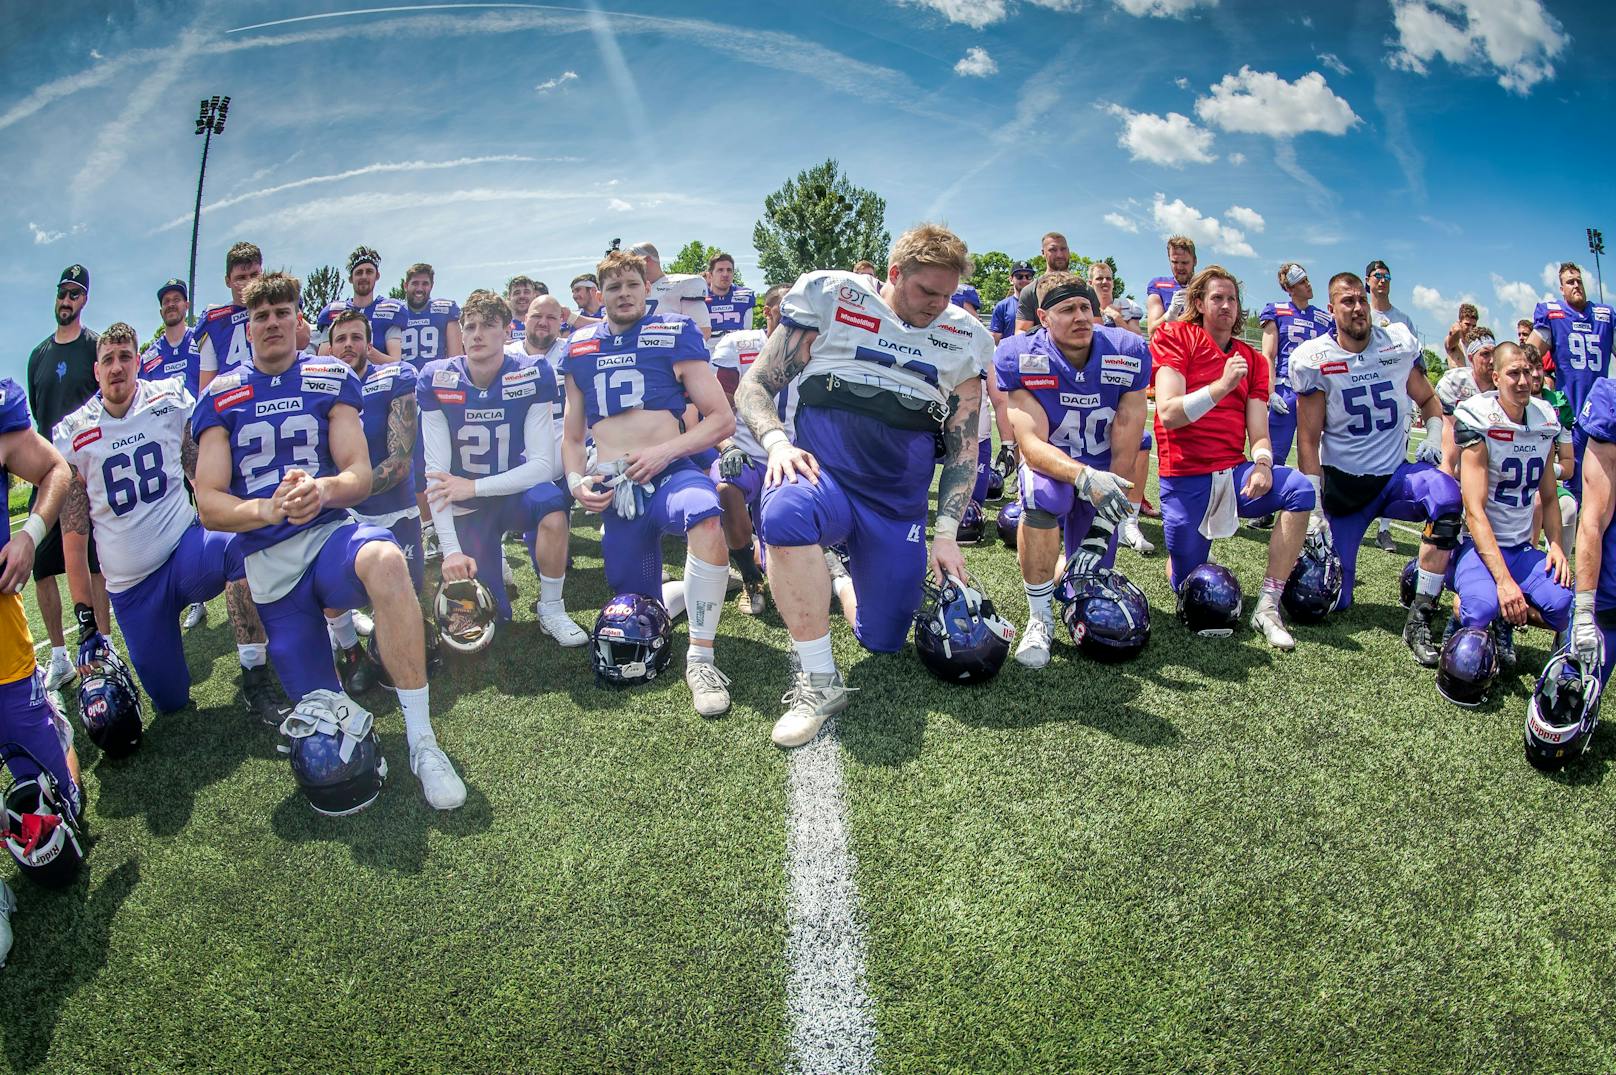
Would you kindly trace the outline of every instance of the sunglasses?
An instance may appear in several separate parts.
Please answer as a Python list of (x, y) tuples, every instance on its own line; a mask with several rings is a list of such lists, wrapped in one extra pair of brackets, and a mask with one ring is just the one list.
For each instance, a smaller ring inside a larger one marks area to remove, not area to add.
[(83, 297), (87, 294), (83, 289), (75, 287), (60, 287), (56, 294), (58, 300)]
[(1029, 281), (1033, 278), (1033, 274), (1029, 273), (1017, 273), (1012, 275), (1012, 280), (1025, 280)]
[(1371, 274), (1371, 279), (1388, 280), (1391, 278), (1389, 273), (1376, 271), (1378, 272)]

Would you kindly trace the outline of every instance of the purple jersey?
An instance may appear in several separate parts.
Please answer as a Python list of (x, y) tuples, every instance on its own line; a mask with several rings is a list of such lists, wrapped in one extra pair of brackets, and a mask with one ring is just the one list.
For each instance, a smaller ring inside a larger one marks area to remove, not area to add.
[[(417, 370), (406, 362), (386, 363), (368, 363), (361, 383), (362, 403), (361, 414), (371, 465), (375, 467), (385, 461), (389, 454), (387, 440), (388, 419), (393, 401), (402, 397), (413, 398), (416, 388)], [(368, 498), (353, 509), (358, 514), (372, 518), (381, 517), (415, 507), (414, 481), (406, 480)]]
[(994, 306), (990, 320), (989, 331), (998, 334), (1003, 338), (1015, 333), (1019, 303), (1018, 296), (1013, 292)]
[(375, 298), (368, 307), (355, 307), (352, 297), (327, 304), (318, 314), (315, 327), (322, 336), (327, 336), (336, 315), (350, 309), (358, 309), (366, 314), (370, 322), (372, 346), (385, 353), (389, 338), (395, 335), (401, 339), (407, 323), (407, 306), (401, 301), (388, 298)]
[(726, 333), (752, 327), (752, 312), (756, 304), (756, 294), (750, 289), (739, 286), (732, 286), (728, 294), (721, 297), (711, 293), (705, 297), (711, 325), (711, 335), (715, 339)]
[(419, 369), (427, 363), (446, 356), (444, 351), (447, 325), (460, 320), (460, 308), (452, 299), (429, 299), (425, 308), (419, 311), (406, 305), (404, 311), (404, 327), (401, 337), (403, 361)]
[(1311, 305), (1302, 309), (1288, 301), (1266, 304), (1259, 316), (1259, 324), (1275, 323), (1277, 332), (1278, 344), (1275, 368), (1278, 381), (1285, 382), (1289, 375), (1291, 354), (1299, 344), (1334, 330), (1334, 321), (1327, 312)]
[[(543, 406), (546, 418), (556, 398), (556, 377), (548, 362), (542, 357), (505, 352), (498, 373), (487, 389), (479, 389), (470, 377), (466, 355), (440, 359), (420, 369), (414, 390), (420, 414), (441, 413), (447, 422), (451, 448), (450, 472), (456, 476), (475, 479), (507, 472), (524, 460), (527, 452), (526, 431), (529, 409)], [(456, 505), (469, 510), (483, 506), (486, 498), (474, 498)]]
[(229, 373), (251, 364), (252, 350), (247, 337), (248, 310), (245, 306), (227, 305), (210, 308), (190, 331), (193, 343), (197, 350), (199, 371), (217, 374)]
[(563, 372), (577, 384), (584, 401), (587, 424), (592, 426), (601, 419), (634, 409), (665, 410), (681, 416), (688, 400), (673, 368), (682, 361), (709, 361), (708, 349), (694, 320), (674, 313), (651, 313), (623, 334), (614, 334), (606, 321), (574, 333), (568, 344)]
[[(339, 474), (327, 437), (332, 407), (343, 405), (362, 411), (361, 385), (347, 365), (338, 359), (303, 353), (282, 373), (270, 375), (250, 365), (214, 378), (198, 401), (191, 417), (193, 436), (200, 442), (205, 431), (216, 426), (222, 428), (230, 440), (232, 459), (230, 493), (241, 499), (270, 498), (288, 470), (298, 468), (317, 478)], [(283, 521), (241, 534), (243, 555), (268, 548), (306, 529), (347, 518), (347, 509), (328, 508), (302, 527)]]
[(1614, 322), (1612, 306), (1588, 300), (1579, 312), (1563, 301), (1537, 303), (1532, 319), (1534, 330), (1548, 343), (1553, 360), (1555, 387), (1564, 393), (1574, 412), (1580, 414), (1585, 400), (1591, 397), (1592, 386), (1610, 376)]
[(1182, 288), (1172, 275), (1152, 279), (1147, 285), (1147, 295), (1155, 295), (1161, 300), (1164, 311), (1171, 307), (1173, 299)]
[(1076, 460), (1104, 470), (1111, 464), (1111, 428), (1125, 393), (1144, 390), (1150, 384), (1152, 364), (1149, 348), (1144, 339), (1129, 331), (1096, 327), (1088, 359), (1081, 368), (1073, 368), (1044, 329), (1005, 338), (995, 350), (994, 363), (1000, 388), (1008, 393), (1020, 389), (1030, 392), (1043, 408), (1049, 429), (1049, 442)]
[(968, 284), (962, 284), (951, 298), (951, 304), (963, 308), (968, 304), (979, 313), (981, 306), (980, 295), (975, 287)]
[[(1577, 432), (1587, 440), (1616, 443), (1616, 380), (1606, 378), (1593, 382), (1577, 418)], [(1602, 612), (1616, 609), (1616, 525), (1608, 525), (1603, 534), (1600, 570), (1596, 593), (1596, 608)]]
[(187, 331), (178, 345), (170, 344), (165, 335), (160, 334), (152, 346), (146, 350), (142, 356), (138, 375), (140, 380), (158, 380), (176, 377), (182, 378), (187, 390), (194, 399), (198, 390), (199, 369), (196, 342), (191, 331)]

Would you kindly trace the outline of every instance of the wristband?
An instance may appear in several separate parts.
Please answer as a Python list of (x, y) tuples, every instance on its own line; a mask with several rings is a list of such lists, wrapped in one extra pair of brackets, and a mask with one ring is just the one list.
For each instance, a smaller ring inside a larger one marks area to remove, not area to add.
[(1425, 419), (1424, 424), (1427, 438), (1441, 441), (1444, 422), (1442, 416), (1433, 416)]
[(766, 453), (772, 455), (775, 447), (780, 446), (791, 447), (790, 439), (783, 429), (773, 429), (763, 435), (760, 439), (759, 443)]
[(36, 549), (41, 546), (48, 532), (49, 528), (41, 517), (36, 513), (30, 513), (21, 529), (32, 538)]
[(1212, 395), (1210, 386), (1205, 386), (1183, 396), (1183, 407), (1187, 422), (1194, 423), (1211, 411), (1217, 402)]
[(1252, 453), (1252, 460), (1254, 464), (1262, 464), (1267, 466), (1272, 469), (1274, 462), (1272, 451), (1267, 449), (1260, 449)]
[(1596, 590), (1577, 591), (1574, 597), (1574, 611), (1578, 614), (1593, 615), (1595, 611)]
[(569, 491), (575, 491), (579, 485), (583, 484), (587, 480), (584, 476), (576, 472), (569, 472), (567, 476)]
[(1312, 487), (1314, 491), (1318, 510), (1322, 510), (1323, 500), (1323, 486), (1322, 475), (1312, 474), (1304, 475)]
[(958, 519), (951, 516), (939, 514), (936, 518), (934, 529), (935, 536), (940, 539), (945, 538), (956, 541), (960, 523)]

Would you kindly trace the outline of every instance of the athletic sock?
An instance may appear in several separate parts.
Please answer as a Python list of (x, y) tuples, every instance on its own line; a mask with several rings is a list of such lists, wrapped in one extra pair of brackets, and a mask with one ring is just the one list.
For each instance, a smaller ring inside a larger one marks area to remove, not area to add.
[(1052, 580), (1040, 584), (1024, 583), (1030, 615), (1048, 622), (1052, 621), (1052, 596), (1055, 584)]
[(357, 644), (358, 638), (351, 611), (345, 611), (335, 617), (327, 616), (328, 633), (334, 645), (340, 650), (348, 650)]
[(1444, 577), (1442, 573), (1428, 571), (1422, 568), (1418, 572), (1418, 577), (1416, 585), (1416, 593), (1425, 596), (1435, 597), (1439, 595), (1443, 586)]
[(831, 635), (827, 632), (823, 637), (806, 641), (793, 641), (792, 645), (798, 657), (802, 670), (809, 673), (831, 674), (836, 671), (831, 645)]
[(546, 576), (541, 573), (539, 577), (541, 585), (540, 602), (545, 605), (558, 605), (562, 602), (565, 576), (554, 578)]
[(396, 692), (404, 717), (408, 742), (412, 750), (422, 738), (434, 736), (430, 718), (429, 687), (424, 686), (418, 689), (408, 690), (400, 689)]
[(239, 664), (245, 669), (249, 669), (264, 666), (267, 662), (267, 644), (263, 643), (237, 645)]
[(748, 585), (756, 585), (762, 581), (762, 575), (757, 566), (752, 548), (749, 544), (747, 547), (729, 550), (729, 558), (741, 575), (744, 582)]
[(712, 641), (716, 636), (719, 621), (725, 602), (728, 580), (728, 570), (725, 564), (709, 564), (687, 553), (684, 575), (685, 597), (689, 622), (689, 635), (692, 640)]

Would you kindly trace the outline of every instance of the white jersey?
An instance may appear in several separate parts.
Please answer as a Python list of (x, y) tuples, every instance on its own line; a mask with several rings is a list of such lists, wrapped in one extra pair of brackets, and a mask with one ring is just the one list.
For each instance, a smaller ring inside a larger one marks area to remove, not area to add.
[(821, 270), (802, 275), (782, 301), (783, 320), (817, 332), (803, 376), (834, 373), (845, 379), (875, 386), (944, 407), (953, 389), (991, 366), (994, 345), (987, 327), (963, 309), (950, 304), (927, 328), (909, 326), (889, 307), (869, 277), (833, 270)]
[(659, 311), (677, 313), (692, 318), (703, 331), (709, 331), (712, 323), (706, 302), (707, 288), (705, 280), (699, 276), (684, 274), (665, 274), (649, 285), (647, 301), (647, 314)]
[[(761, 352), (767, 339), (767, 333), (761, 329), (747, 329), (728, 332), (713, 344), (712, 365), (716, 368), (736, 369), (743, 377)], [(777, 411), (787, 434), (794, 442), (794, 418), (799, 401), (794, 378), (776, 397)], [(745, 421), (737, 419), (733, 441), (755, 462), (766, 465), (767, 454)]]
[(1393, 306), (1384, 311), (1374, 309), (1371, 303), (1370, 314), (1372, 326), (1384, 329), (1396, 324), (1401, 325), (1413, 334), (1415, 330), (1411, 318), (1405, 313)]
[(1453, 415), (1461, 404), (1479, 394), (1480, 390), (1475, 380), (1473, 372), (1467, 368), (1449, 369), (1439, 380), (1435, 390), (1445, 415)]
[(1456, 412), (1455, 441), (1462, 450), (1480, 443), (1488, 458), (1486, 514), (1500, 549), (1526, 544), (1532, 540), (1537, 497), (1545, 471), (1551, 469), (1556, 443), (1570, 443), (1570, 433), (1562, 427), (1553, 407), (1538, 398), (1529, 398), (1523, 424), (1514, 423), (1500, 404), (1496, 390), (1478, 394), (1461, 404)]
[[(564, 415), (565, 385), (560, 365), (565, 356), (569, 335), (564, 331), (541, 357), (548, 361), (555, 376), (560, 403), (551, 405), (551, 415), (557, 453), (554, 458), (561, 459), (560, 450), (564, 436)], [(534, 353), (527, 350), (525, 338), (507, 342), (503, 349), (504, 354), (519, 359), (533, 357)]]
[(54, 445), (84, 479), (103, 573), (108, 591), (118, 593), (135, 586), (167, 561), (197, 516), (186, 489), (181, 453), (185, 430), (194, 402), (181, 377), (139, 382), (126, 414), (118, 419), (106, 413), (100, 393), (63, 419), (54, 432)]
[(1289, 380), (1299, 397), (1324, 391), (1327, 405), (1319, 454), (1322, 464), (1351, 475), (1391, 475), (1406, 459), (1406, 433), (1410, 403), (1406, 384), (1420, 354), (1419, 342), (1405, 329), (1395, 324), (1389, 328), (1372, 327), (1368, 343), (1361, 353), (1355, 354), (1342, 348), (1334, 334), (1315, 337), (1298, 345), (1290, 356)]

